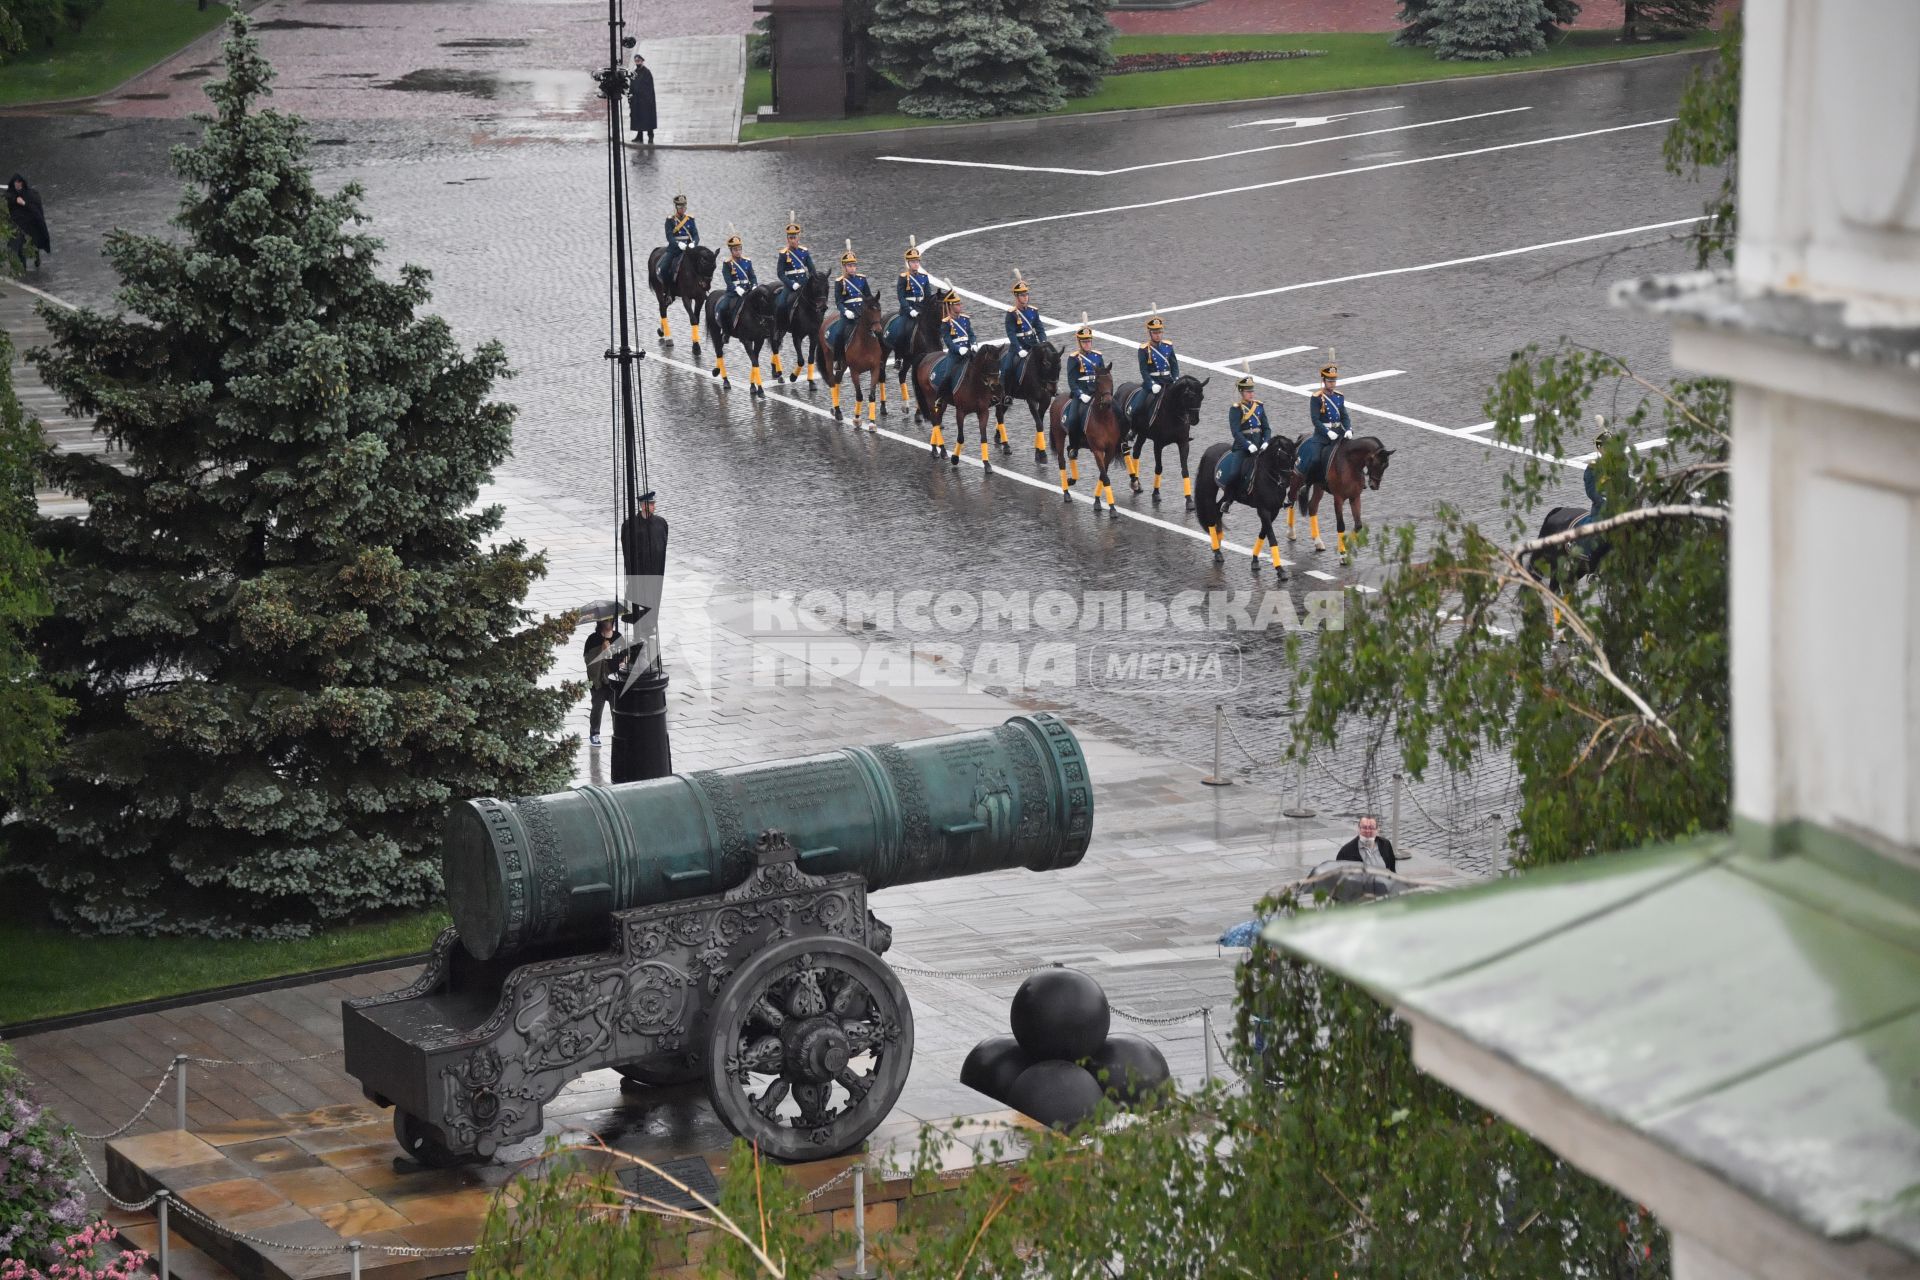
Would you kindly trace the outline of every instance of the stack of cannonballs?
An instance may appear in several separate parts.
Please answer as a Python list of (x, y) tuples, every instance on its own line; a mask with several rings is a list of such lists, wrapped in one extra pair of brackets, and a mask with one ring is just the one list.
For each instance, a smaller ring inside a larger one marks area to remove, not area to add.
[(988, 1037), (973, 1048), (961, 1069), (961, 1082), (1053, 1128), (1068, 1129), (1093, 1115), (1104, 1095), (1128, 1109), (1143, 1102), (1171, 1078), (1165, 1057), (1148, 1041), (1126, 1034), (1110, 1035), (1111, 1010), (1103, 990), (1088, 974), (1059, 966), (1035, 972), (1018, 989), (1011, 1006), (1011, 1036)]

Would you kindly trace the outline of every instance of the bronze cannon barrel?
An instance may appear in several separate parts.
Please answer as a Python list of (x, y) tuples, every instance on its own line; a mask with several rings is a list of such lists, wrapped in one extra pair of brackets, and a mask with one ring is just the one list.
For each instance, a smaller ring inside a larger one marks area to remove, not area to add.
[(810, 756), (516, 800), (478, 799), (453, 806), (443, 838), (443, 868), (450, 911), (465, 948), (479, 959), (512, 954), (530, 945), (580, 936), (602, 927), (609, 912), (720, 893), (747, 879), (758, 835), (771, 828), (784, 832), (807, 872), (859, 872), (871, 889), (1023, 867), (1039, 872), (1078, 864), (1092, 835), (1093, 799), (1084, 753), (1067, 725), (1045, 713), (1014, 716), (998, 727), (894, 744), (846, 748)]

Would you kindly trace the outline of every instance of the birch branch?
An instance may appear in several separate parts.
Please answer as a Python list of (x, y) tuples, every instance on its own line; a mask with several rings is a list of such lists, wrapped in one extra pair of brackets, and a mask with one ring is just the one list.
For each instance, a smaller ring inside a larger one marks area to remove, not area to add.
[(1528, 554), (1578, 541), (1621, 527), (1657, 519), (1694, 518), (1727, 522), (1730, 513), (1726, 507), (1694, 504), (1665, 504), (1656, 506), (1638, 508), (1588, 524), (1520, 543), (1509, 552), (1515, 559)]

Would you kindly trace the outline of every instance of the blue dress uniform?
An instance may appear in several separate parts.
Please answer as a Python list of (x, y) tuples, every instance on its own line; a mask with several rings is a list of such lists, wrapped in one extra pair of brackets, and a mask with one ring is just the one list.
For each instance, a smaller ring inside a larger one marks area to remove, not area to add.
[(1001, 376), (1003, 387), (1011, 388), (1016, 384), (1023, 360), (1044, 341), (1044, 328), (1038, 311), (1026, 303), (1027, 288), (1022, 282), (1015, 287), (1016, 306), (1006, 314), (1005, 326), (1009, 346), (1002, 359)]
[[(1333, 445), (1351, 434), (1351, 422), (1342, 392), (1323, 390), (1313, 393), (1309, 400), (1310, 417), (1313, 427), (1312, 435), (1301, 447), (1297, 470), (1302, 476), (1311, 477)], [(1335, 366), (1329, 365), (1322, 368), (1322, 378), (1338, 376)]]
[[(731, 332), (733, 320), (748, 290), (759, 285), (752, 261), (743, 256), (735, 260), (730, 256), (722, 264), (723, 284), (726, 290), (716, 309), (720, 319), (727, 331)], [(738, 242), (736, 237), (729, 239), (729, 247)]]
[(828, 331), (828, 339), (837, 360), (844, 356), (846, 342), (867, 301), (872, 295), (871, 286), (865, 277), (851, 270), (857, 261), (850, 249), (842, 258), (842, 264), (847, 270), (833, 282), (832, 299), (837, 315)]
[(1138, 353), (1139, 373), (1143, 384), (1128, 407), (1128, 419), (1137, 422), (1152, 398), (1181, 375), (1177, 354), (1172, 344), (1163, 340), (1159, 335), (1165, 325), (1157, 315), (1148, 321), (1149, 341), (1141, 345)]
[[(1575, 524), (1582, 525), (1602, 519), (1606, 515), (1604, 494), (1601, 485), (1600, 463), (1598, 457), (1593, 461), (1588, 463), (1583, 470), (1583, 488), (1590, 505), (1589, 513)], [(1595, 439), (1596, 452), (1604, 450), (1611, 434), (1603, 430)]]
[[(807, 246), (791, 244), (782, 250), (777, 259), (777, 272), (782, 286), (776, 306), (776, 316), (783, 328), (789, 323), (792, 309), (804, 285), (817, 271)], [(797, 222), (790, 221), (784, 232), (790, 238), (797, 238), (802, 232)]]
[(906, 269), (902, 271), (896, 282), (896, 299), (900, 311), (889, 321), (886, 337), (887, 344), (896, 350), (904, 350), (914, 326), (932, 294), (931, 278), (920, 268), (918, 249), (908, 250)]
[(957, 312), (943, 320), (942, 337), (946, 352), (934, 369), (934, 388), (937, 397), (944, 400), (951, 395), (972, 353), (974, 341), (974, 333), (971, 321), (965, 314)]
[[(1243, 402), (1231, 404), (1228, 408), (1228, 423), (1234, 447), (1221, 462), (1216, 479), (1230, 495), (1238, 493), (1242, 482), (1250, 473), (1249, 463), (1254, 454), (1271, 440), (1272, 433), (1264, 404), (1256, 400), (1250, 404)], [(1250, 377), (1242, 380), (1247, 388), (1252, 386)]]
[(678, 267), (684, 252), (699, 245), (699, 233), (696, 220), (685, 211), (687, 202), (684, 196), (675, 197), (675, 213), (665, 219), (666, 252), (661, 261), (662, 282), (671, 288), (676, 280)]
[(1071, 397), (1063, 415), (1063, 422), (1068, 430), (1071, 447), (1078, 448), (1084, 444), (1084, 427), (1087, 410), (1098, 374), (1107, 367), (1106, 359), (1099, 351), (1089, 350), (1072, 354), (1067, 361), (1068, 384)]

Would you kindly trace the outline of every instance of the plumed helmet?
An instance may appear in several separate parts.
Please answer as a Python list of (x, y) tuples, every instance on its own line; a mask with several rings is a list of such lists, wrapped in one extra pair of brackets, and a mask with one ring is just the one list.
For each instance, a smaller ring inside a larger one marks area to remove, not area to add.
[(797, 221), (797, 216), (796, 211), (790, 210), (790, 220), (785, 229), (785, 234), (793, 236), (797, 236), (801, 234), (801, 228)]
[(1238, 390), (1252, 390), (1257, 386), (1250, 372), (1250, 361), (1243, 361), (1243, 374), (1235, 383)]
[(1159, 315), (1156, 307), (1152, 307), (1150, 316), (1146, 322), (1146, 328), (1149, 333), (1161, 333), (1165, 328), (1165, 322)]
[(1028, 294), (1030, 290), (1019, 268), (1014, 268), (1015, 282), (1012, 288), (1012, 292), (1015, 296)]
[(724, 244), (729, 248), (737, 248), (744, 244), (733, 223), (728, 223), (728, 235)]
[(910, 236), (910, 245), (908, 249), (905, 253), (905, 258), (909, 261), (918, 261), (921, 257), (921, 251), (918, 249), (916, 236)]
[(856, 265), (858, 261), (849, 237), (845, 242), (846, 248), (840, 258), (841, 265)]
[(947, 307), (956, 308), (960, 305), (961, 299), (957, 292), (948, 287), (941, 295), (941, 300), (943, 308)]
[(687, 197), (683, 194), (676, 194), (673, 199), (673, 204), (675, 208), (685, 208), (688, 203)]
[(1087, 312), (1082, 311), (1081, 324), (1075, 335), (1077, 339), (1090, 340), (1095, 336)]
[(1335, 359), (1336, 353), (1333, 348), (1329, 348), (1329, 362), (1320, 368), (1320, 375), (1323, 379), (1338, 378), (1338, 369)]

